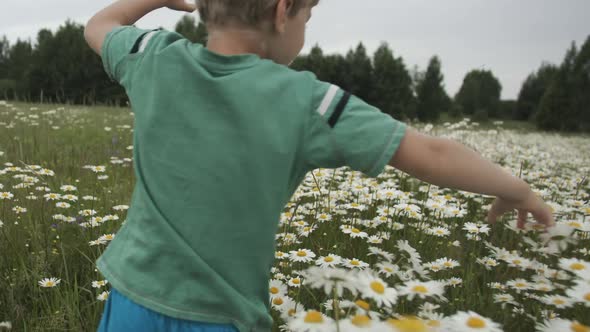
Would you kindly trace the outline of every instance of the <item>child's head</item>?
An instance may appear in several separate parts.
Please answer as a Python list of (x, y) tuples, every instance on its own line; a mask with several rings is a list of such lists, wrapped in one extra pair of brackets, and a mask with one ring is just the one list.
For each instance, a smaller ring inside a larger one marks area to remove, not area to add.
[(265, 39), (264, 42), (267, 47), (268, 57), (279, 63), (288, 64), (298, 55), (304, 45), (305, 35), (305, 25), (311, 16), (311, 8), (318, 4), (319, 0), (197, 0), (199, 12), (201, 19), (206, 25), (210, 33), (216, 30), (233, 29), (243, 29), (254, 30), (260, 33), (260, 37)]

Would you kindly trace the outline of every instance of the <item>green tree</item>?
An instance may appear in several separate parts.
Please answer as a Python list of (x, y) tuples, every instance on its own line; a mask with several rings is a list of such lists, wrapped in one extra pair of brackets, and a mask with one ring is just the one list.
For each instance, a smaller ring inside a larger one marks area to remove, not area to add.
[(542, 98), (539, 106), (539, 110), (534, 118), (536, 123), (539, 128), (547, 130), (577, 130), (579, 127), (579, 119), (577, 115), (577, 111), (573, 105), (574, 81), (574, 71), (577, 54), (577, 49), (575, 43), (573, 43), (567, 52), (563, 62), (561, 65), (557, 74)]
[(369, 98), (368, 102), (397, 119), (403, 119), (410, 116), (409, 109), (414, 102), (414, 96), (412, 90), (412, 80), (401, 58), (395, 58), (391, 50), (385, 42), (375, 52), (373, 56), (373, 76), (372, 89), (369, 94)]
[(550, 64), (544, 63), (537, 71), (529, 75), (524, 82), (518, 96), (517, 104), (512, 118), (518, 120), (529, 120), (538, 110), (541, 99), (554, 79), (558, 69), (556, 66)]
[(471, 70), (465, 77), (462, 85), (455, 97), (455, 102), (460, 105), (464, 115), (472, 115), (477, 120), (484, 120), (490, 117), (497, 117), (499, 112), (500, 106), (501, 84), (491, 71), (485, 70)]
[(204, 45), (206, 45), (208, 34), (205, 25), (200, 22), (197, 25), (194, 16), (186, 14), (177, 23), (175, 27), (175, 31), (194, 43), (198, 43)]
[(574, 64), (573, 75), (573, 95), (572, 106), (575, 110), (579, 125), (579, 129), (587, 131), (590, 131), (590, 35), (588, 37), (578, 53)]
[(347, 88), (351, 93), (357, 96), (365, 101), (369, 101), (371, 91), (373, 88), (372, 84), (373, 80), (372, 76), (373, 74), (373, 69), (371, 61), (367, 54), (366, 49), (362, 43), (359, 43), (355, 50), (350, 50), (345, 57), (348, 64), (349, 74), (349, 80)]
[(441, 63), (437, 56), (433, 56), (430, 61), (427, 69), (423, 77), (418, 83), (416, 87), (417, 97), (417, 116), (420, 121), (437, 121), (439, 118), (441, 113), (449, 111), (452, 103), (443, 86), (444, 78), (441, 69)]

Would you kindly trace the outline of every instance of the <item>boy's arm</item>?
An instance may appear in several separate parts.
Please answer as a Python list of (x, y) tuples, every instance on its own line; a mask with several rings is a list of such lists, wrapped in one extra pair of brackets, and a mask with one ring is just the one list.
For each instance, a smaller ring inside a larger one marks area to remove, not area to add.
[(509, 174), (500, 167), (483, 158), (479, 154), (460, 143), (451, 139), (439, 138), (422, 134), (408, 127), (406, 134), (402, 140), (396, 153), (390, 162), (390, 165), (419, 179), (443, 187), (449, 187), (472, 192), (503, 197), (512, 200), (521, 199), (530, 189), (526, 182)]
[(552, 216), (547, 215), (548, 206), (542, 204), (541, 199), (535, 199), (536, 195), (532, 191), (527, 183), (520, 179), (511, 175), (499, 166), (487, 160), (476, 152), (456, 141), (443, 138), (438, 138), (422, 134), (408, 127), (407, 131), (389, 165), (407, 173), (419, 179), (443, 187), (448, 187), (478, 193), (496, 196), (502, 199), (495, 202), (490, 211), (489, 220), (494, 221), (496, 217), (513, 208), (522, 209), (519, 213), (519, 226), (524, 224), (526, 217), (524, 210), (531, 212), (536, 219), (547, 225), (553, 224)]
[(196, 10), (196, 4), (180, 0), (119, 0), (98, 12), (88, 21), (84, 31), (85, 38), (90, 47), (99, 55), (101, 54), (102, 45), (105, 39), (106, 35), (116, 27), (124, 25), (131, 25), (150, 12), (159, 8), (166, 7), (175, 10), (190, 12)]

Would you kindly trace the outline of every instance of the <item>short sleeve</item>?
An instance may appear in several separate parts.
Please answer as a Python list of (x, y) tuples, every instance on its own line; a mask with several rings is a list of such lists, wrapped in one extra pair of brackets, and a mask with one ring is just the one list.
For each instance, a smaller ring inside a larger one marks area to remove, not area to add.
[(397, 150), (406, 131), (406, 124), (395, 119), (391, 116), (368, 104), (359, 98), (343, 90), (335, 85), (315, 80), (312, 100), (312, 110), (305, 130), (304, 149), (306, 162), (310, 169), (321, 168), (335, 168), (347, 166), (354, 170), (359, 171), (371, 177), (376, 177), (382, 172)]
[(143, 54), (151, 53), (183, 38), (180, 34), (168, 31), (161, 28), (155, 29), (142, 29), (132, 26), (117, 26), (105, 36), (101, 51), (101, 55), (104, 69), (110, 79), (120, 83), (125, 75), (134, 69), (138, 62), (132, 60), (145, 55)]

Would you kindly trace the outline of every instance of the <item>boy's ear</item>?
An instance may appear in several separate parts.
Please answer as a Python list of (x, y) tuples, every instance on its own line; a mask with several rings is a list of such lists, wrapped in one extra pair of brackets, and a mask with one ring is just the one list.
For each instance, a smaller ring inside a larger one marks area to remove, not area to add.
[(293, 0), (279, 0), (276, 7), (275, 18), (274, 22), (275, 30), (281, 34), (285, 32), (287, 19), (288, 18), (288, 14), (290, 10), (293, 5)]

